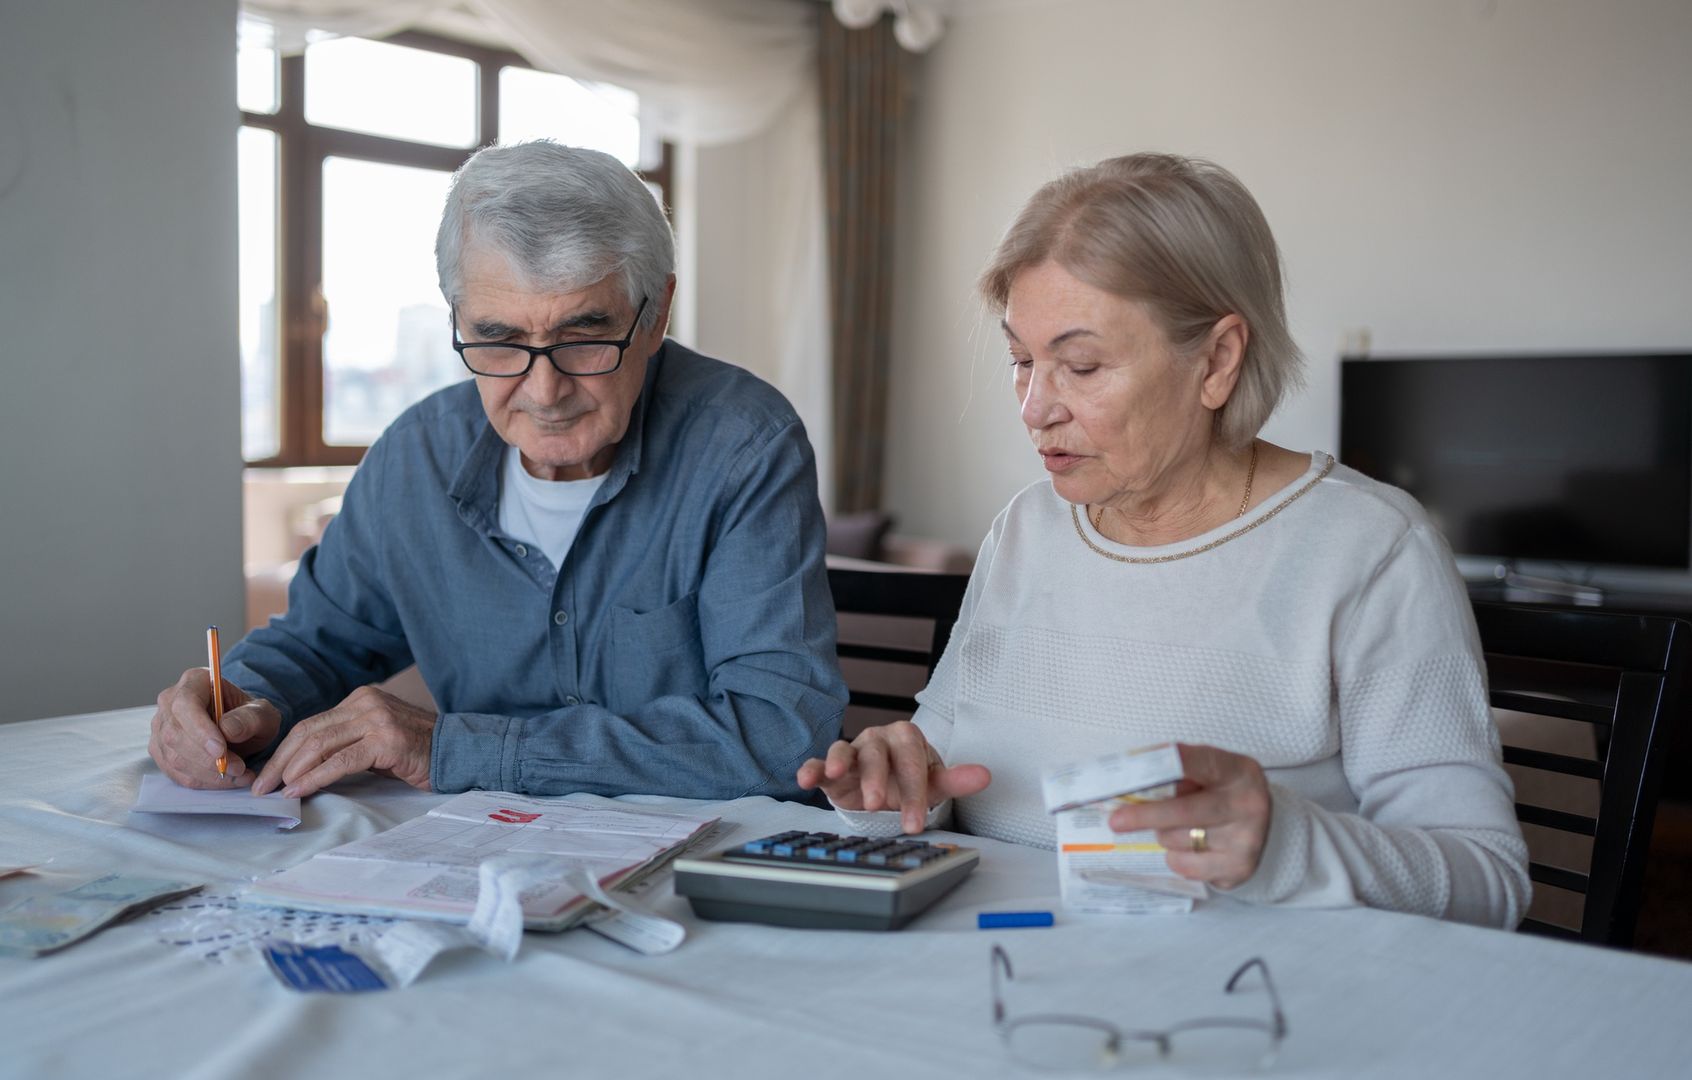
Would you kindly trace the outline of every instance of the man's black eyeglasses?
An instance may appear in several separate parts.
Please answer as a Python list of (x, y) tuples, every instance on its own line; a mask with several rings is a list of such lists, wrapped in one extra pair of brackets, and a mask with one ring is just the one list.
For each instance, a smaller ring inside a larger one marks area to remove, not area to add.
[(625, 352), (632, 341), (648, 300), (642, 298), (628, 332), (621, 340), (589, 340), (569, 341), (542, 347), (534, 347), (511, 343), (466, 343), (459, 340), (456, 325), (456, 311), (452, 312), (453, 346), (469, 370), (477, 375), (501, 378), (515, 378), (527, 375), (538, 357), (545, 356), (559, 374), (575, 377), (611, 374), (619, 369)]

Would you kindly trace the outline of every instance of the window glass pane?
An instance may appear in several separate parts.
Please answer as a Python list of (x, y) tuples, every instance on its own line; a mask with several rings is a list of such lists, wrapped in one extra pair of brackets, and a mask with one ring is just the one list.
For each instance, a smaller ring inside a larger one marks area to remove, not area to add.
[(242, 44), (237, 51), (237, 105), (244, 111), (269, 114), (277, 112), (279, 102), (277, 53), (271, 48)]
[(272, 458), (280, 452), (279, 429), (277, 242), (277, 135), (262, 129), (243, 127), (238, 132), (238, 286), (242, 413), (242, 447), (245, 460)]
[(477, 65), (469, 59), (363, 39), (343, 38), (308, 45), (305, 52), (305, 118), (311, 124), (445, 146), (471, 147), (477, 136)]
[(468, 374), (450, 345), (449, 312), (438, 288), (433, 251), (434, 239), (451, 177), (447, 172), (329, 157), (323, 167), (323, 289), (328, 311), (328, 327), (324, 340), (324, 442), (333, 445), (367, 445), (403, 409), (429, 393)]
[(569, 145), (591, 147), (614, 155), (632, 168), (639, 164), (640, 146), (637, 94), (608, 84), (583, 83), (565, 76), (517, 67), (505, 67), (500, 70), (500, 141), (504, 143), (548, 137)]

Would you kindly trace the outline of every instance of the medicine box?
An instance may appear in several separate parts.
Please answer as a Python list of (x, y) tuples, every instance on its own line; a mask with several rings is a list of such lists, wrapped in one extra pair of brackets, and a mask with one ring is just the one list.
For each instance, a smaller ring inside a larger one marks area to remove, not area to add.
[(1184, 774), (1177, 744), (1169, 742), (1109, 754), (1086, 761), (1053, 767), (1045, 771), (1042, 778), (1043, 798), (1048, 812), (1055, 813), (1117, 797), (1134, 796), (1144, 799), (1169, 797)]

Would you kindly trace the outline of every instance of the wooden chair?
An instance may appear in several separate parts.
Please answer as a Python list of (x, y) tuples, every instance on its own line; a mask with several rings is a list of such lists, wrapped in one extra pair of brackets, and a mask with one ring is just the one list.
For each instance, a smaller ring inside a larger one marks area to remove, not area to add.
[(842, 732), (848, 740), (867, 726), (909, 718), (918, 707), (913, 695), (925, 686), (940, 658), (956, 622), (969, 575), (830, 567), (827, 574), (839, 620), (838, 654), (851, 697)]
[[(1538, 895), (1522, 930), (1620, 947), (1632, 945), (1666, 750), (1675, 725), (1685, 723), (1684, 677), (1692, 625), (1676, 618), (1476, 601), (1474, 609), (1488, 669), (1491, 698), (1505, 736), (1504, 762), (1517, 784), (1517, 812), (1530, 846), (1530, 873)], [(1580, 900), (1577, 916), (1566, 902), (1560, 905), (1572, 926), (1546, 921), (1541, 915), (1558, 907), (1558, 894)], [(1568, 853), (1589, 845), (1590, 855), (1585, 868), (1570, 867)], [(1561, 850), (1554, 862), (1541, 857)]]

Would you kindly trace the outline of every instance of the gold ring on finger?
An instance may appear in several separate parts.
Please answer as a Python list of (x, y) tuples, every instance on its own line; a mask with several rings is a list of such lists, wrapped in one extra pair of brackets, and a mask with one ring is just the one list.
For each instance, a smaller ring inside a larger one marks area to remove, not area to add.
[(1207, 829), (1203, 827), (1194, 827), (1188, 830), (1191, 851), (1195, 853), (1202, 853), (1209, 849)]

